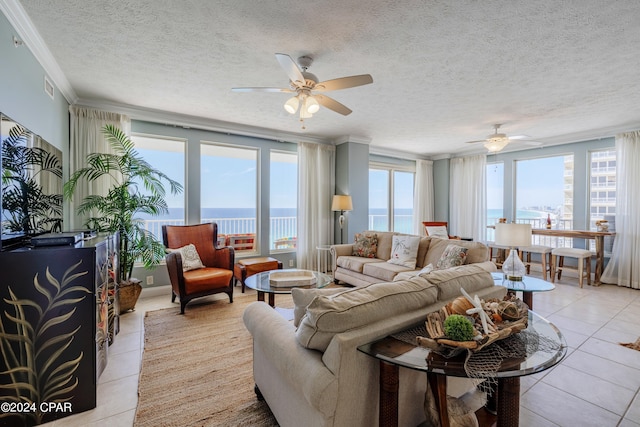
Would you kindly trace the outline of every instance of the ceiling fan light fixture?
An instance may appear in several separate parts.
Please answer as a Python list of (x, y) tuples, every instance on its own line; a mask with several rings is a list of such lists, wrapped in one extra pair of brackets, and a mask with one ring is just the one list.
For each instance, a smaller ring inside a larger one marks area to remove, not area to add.
[(307, 111), (306, 108), (301, 108), (300, 111), (300, 119), (305, 119), (310, 118), (314, 115), (313, 114)]
[(313, 114), (319, 111), (320, 106), (316, 99), (312, 96), (307, 96), (305, 100), (305, 107), (306, 111), (310, 114)]
[(485, 142), (484, 146), (489, 152), (496, 153), (502, 150), (509, 143), (509, 139), (505, 136), (499, 137), (496, 135), (494, 135)]
[(291, 98), (284, 104), (284, 109), (290, 114), (295, 114), (298, 109), (299, 105), (299, 100), (297, 96), (295, 96)]

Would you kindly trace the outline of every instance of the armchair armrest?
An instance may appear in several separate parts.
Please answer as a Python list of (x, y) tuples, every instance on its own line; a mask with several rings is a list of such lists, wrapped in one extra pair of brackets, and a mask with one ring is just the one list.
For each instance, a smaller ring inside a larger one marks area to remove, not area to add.
[(208, 267), (212, 267), (221, 268), (232, 270), (234, 269), (235, 257), (235, 252), (234, 248), (230, 246), (224, 247), (214, 247), (213, 257), (213, 261), (212, 265), (204, 264)]

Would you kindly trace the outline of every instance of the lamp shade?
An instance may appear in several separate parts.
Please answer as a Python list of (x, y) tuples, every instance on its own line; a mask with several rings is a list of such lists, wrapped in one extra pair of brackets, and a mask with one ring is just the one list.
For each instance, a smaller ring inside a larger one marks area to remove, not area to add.
[(489, 152), (496, 153), (502, 150), (509, 143), (509, 139), (505, 136), (504, 138), (490, 138), (484, 145), (484, 146)]
[(349, 211), (353, 210), (352, 198), (348, 195), (334, 195), (332, 201), (332, 208), (331, 206), (332, 211)]
[(495, 242), (497, 245), (514, 247), (531, 246), (531, 241), (532, 229), (531, 224), (503, 223), (499, 223), (495, 225)]
[(287, 112), (291, 114), (295, 114), (299, 106), (299, 101), (297, 97), (298, 96), (295, 96), (291, 98), (284, 104), (284, 107)]
[(307, 96), (305, 100), (305, 107), (308, 113), (313, 114), (319, 111), (320, 106), (316, 99), (312, 96)]

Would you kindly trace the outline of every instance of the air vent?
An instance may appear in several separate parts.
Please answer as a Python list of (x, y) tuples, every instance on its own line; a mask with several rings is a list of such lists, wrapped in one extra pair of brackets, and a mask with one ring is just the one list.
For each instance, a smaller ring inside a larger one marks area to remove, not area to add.
[(44, 89), (47, 94), (52, 98), (50, 99), (54, 99), (54, 87), (52, 82), (45, 76), (44, 79)]

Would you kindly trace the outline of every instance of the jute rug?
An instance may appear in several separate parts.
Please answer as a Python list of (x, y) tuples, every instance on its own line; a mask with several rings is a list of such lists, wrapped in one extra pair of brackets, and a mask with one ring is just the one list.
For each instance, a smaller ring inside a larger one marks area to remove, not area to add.
[[(211, 301), (199, 304), (195, 301), (187, 306), (185, 315), (179, 315), (179, 306), (168, 309), (147, 312), (144, 321), (145, 344), (138, 392), (139, 400), (134, 425), (138, 427), (177, 426), (277, 426), (277, 422), (264, 402), (257, 400), (254, 390), (252, 363), (252, 340), (242, 321), (242, 314), (245, 307), (255, 300), (255, 294), (245, 295), (234, 295), (234, 302), (230, 304), (227, 299)], [(278, 307), (292, 307), (290, 295), (278, 295), (275, 300)]]
[(635, 342), (631, 343), (620, 343), (620, 345), (625, 346), (625, 347), (640, 351), (640, 338), (638, 338)]

